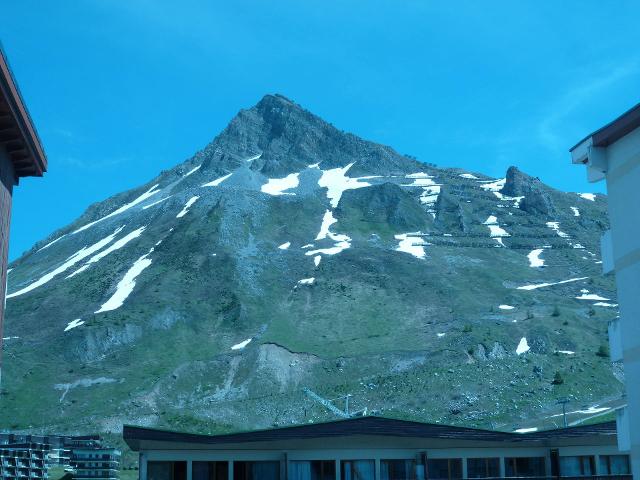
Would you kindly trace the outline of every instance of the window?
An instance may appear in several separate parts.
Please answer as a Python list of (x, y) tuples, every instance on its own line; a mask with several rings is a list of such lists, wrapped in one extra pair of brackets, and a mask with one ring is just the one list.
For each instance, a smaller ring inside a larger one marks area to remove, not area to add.
[(462, 459), (427, 459), (427, 477), (430, 479), (462, 479)]
[(599, 458), (600, 475), (625, 475), (630, 474), (629, 455), (601, 455)]
[(374, 460), (343, 460), (341, 463), (341, 475), (342, 480), (375, 480), (375, 465)]
[(152, 461), (147, 463), (147, 480), (186, 480), (186, 461), (166, 462), (156, 462)]
[(192, 480), (228, 480), (228, 463), (223, 461), (215, 462), (194, 461), (192, 464)]
[(509, 458), (505, 458), (505, 475), (508, 477), (542, 477), (546, 476), (545, 461), (545, 457), (513, 457)]
[(595, 475), (595, 462), (593, 456), (563, 456), (559, 457), (560, 463), (560, 472), (561, 476), (590, 476)]
[(335, 480), (336, 476), (335, 461), (331, 460), (328, 461), (318, 460), (312, 461), (293, 461), (289, 462), (289, 480)]
[(249, 461), (239, 461), (233, 463), (233, 480), (279, 480), (280, 476), (280, 461), (257, 461), (253, 462)]
[(493, 478), (500, 477), (500, 458), (469, 458), (467, 461), (467, 478)]
[(416, 480), (416, 461), (411, 459), (403, 460), (380, 460), (381, 480)]

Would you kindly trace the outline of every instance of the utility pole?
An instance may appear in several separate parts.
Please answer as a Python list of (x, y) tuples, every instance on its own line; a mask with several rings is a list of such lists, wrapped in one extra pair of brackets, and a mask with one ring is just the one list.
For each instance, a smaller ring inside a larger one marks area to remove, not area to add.
[(322, 405), (330, 411), (336, 415), (342, 418), (349, 418), (348, 409), (348, 398), (347, 401), (347, 408), (345, 412), (336, 407), (331, 400), (325, 399), (308, 388), (304, 388), (303, 390), (305, 394)]
[(568, 425), (566, 415), (566, 405), (570, 400), (566, 398), (562, 399), (559, 399), (557, 403), (562, 405), (563, 425), (566, 428)]
[[(337, 416), (343, 418), (350, 418), (361, 415), (366, 417), (367, 413), (367, 408), (366, 408), (352, 412), (350, 410), (350, 397), (354, 396), (351, 394), (346, 394), (345, 396), (330, 400), (322, 397), (305, 386), (302, 391), (310, 398), (324, 406), (328, 410)], [(345, 401), (345, 407), (344, 411), (337, 407), (334, 402), (341, 401), (343, 398)]]

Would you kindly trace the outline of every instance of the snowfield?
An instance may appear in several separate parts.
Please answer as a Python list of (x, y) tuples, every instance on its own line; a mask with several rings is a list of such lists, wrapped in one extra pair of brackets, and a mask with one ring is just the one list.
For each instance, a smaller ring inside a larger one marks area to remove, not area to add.
[(534, 268), (541, 267), (545, 266), (545, 262), (544, 260), (540, 258), (541, 253), (545, 250), (541, 248), (539, 249), (535, 249), (528, 254), (528, 258), (530, 265), (530, 267)]
[(153, 252), (154, 248), (151, 248), (147, 254), (143, 255), (137, 259), (129, 270), (125, 274), (121, 281), (117, 284), (115, 293), (94, 313), (100, 313), (114, 310), (122, 306), (127, 298), (132, 292), (136, 284), (136, 279), (145, 269), (151, 265), (152, 261), (148, 256)]
[(530, 350), (526, 337), (522, 337), (516, 349), (516, 354), (519, 355), (525, 353)]
[(234, 174), (230, 173), (226, 175), (210, 182), (203, 184), (202, 187), (216, 187), (229, 178)]
[(80, 319), (77, 319), (70, 321), (66, 327), (65, 326), (64, 332), (66, 332), (81, 325), (85, 323), (85, 322)]
[(89, 228), (96, 224), (101, 222), (107, 219), (118, 215), (143, 202), (154, 195), (160, 192), (160, 190), (156, 190), (160, 184), (156, 184), (148, 190), (132, 201), (122, 206), (111, 213), (99, 219), (89, 223), (72, 232), (72, 235), (76, 234)]
[(292, 192), (285, 192), (288, 190), (296, 188), (299, 184), (299, 173), (293, 173), (283, 178), (275, 179), (268, 179), (267, 183), (261, 186), (261, 191), (270, 195), (278, 196), (279, 195), (296, 195)]
[(183, 178), (185, 178), (191, 175), (197, 171), (201, 168), (201, 165), (198, 165), (185, 174), (184, 173)]
[(116, 236), (124, 227), (119, 227), (110, 235), (88, 247), (84, 247), (68, 258), (67, 261), (52, 271), (44, 275), (36, 281), (21, 289), (5, 296), (9, 299), (29, 292), (47, 283), (60, 274), (71, 268), (71, 267), (100, 250), (113, 241)]
[(123, 247), (132, 240), (140, 236), (146, 228), (146, 225), (131, 232), (108, 247), (107, 249), (103, 250), (90, 258), (83, 266), (66, 277), (67, 279), (75, 276), (89, 268), (91, 264), (96, 263), (111, 253)]
[(371, 186), (370, 183), (361, 181), (364, 177), (349, 177), (345, 175), (354, 164), (355, 163), (351, 163), (344, 167), (326, 170), (322, 170), (322, 175), (317, 184), (321, 187), (327, 188), (327, 197), (330, 201), (331, 206), (336, 208), (344, 191), (354, 189), (362, 188)]
[(188, 213), (189, 209), (199, 198), (199, 196), (192, 196), (186, 203), (183, 208), (176, 216), (176, 218), (180, 218), (184, 216)]
[(587, 279), (590, 277), (577, 277), (579, 278), (574, 278), (557, 282), (543, 283), (539, 284), (525, 285), (516, 288), (522, 290), (533, 290), (550, 286), (558, 285), (578, 281)]
[(491, 237), (494, 238), (508, 237), (511, 235), (499, 226), (497, 221), (497, 217), (491, 214), (483, 224), (489, 228)]
[(422, 236), (414, 236), (417, 235), (421, 235), (420, 231), (415, 233), (401, 234), (395, 235), (395, 239), (399, 240), (399, 244), (396, 250), (402, 252), (410, 254), (417, 258), (421, 259), (425, 259), (425, 254), (424, 245), (431, 245), (423, 240)]
[(252, 341), (252, 337), (248, 339), (243, 341), (239, 343), (232, 346), (231, 349), (232, 350), (239, 350), (244, 348)]

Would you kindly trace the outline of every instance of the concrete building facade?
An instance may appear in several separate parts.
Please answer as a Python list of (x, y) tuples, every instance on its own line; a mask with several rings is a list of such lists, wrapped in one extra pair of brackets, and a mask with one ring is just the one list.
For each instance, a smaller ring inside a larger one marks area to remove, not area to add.
[(71, 461), (71, 465), (74, 469), (73, 480), (87, 480), (96, 479), (117, 480), (119, 469), (121, 453), (119, 450), (112, 448), (77, 448), (72, 450)]
[(388, 480), (522, 478), (582, 478), (597, 477), (601, 480), (631, 479), (628, 455), (617, 448), (615, 422), (522, 434), (491, 431), (374, 417), (360, 417), (340, 421), (224, 435), (198, 435), (128, 426), (124, 426), (123, 437), (131, 449), (139, 453), (140, 480)]
[(610, 230), (603, 235), (601, 242), (603, 273), (615, 273), (620, 316), (609, 325), (610, 352), (612, 361), (623, 361), (626, 381), (627, 407), (619, 411), (618, 426), (620, 447), (631, 451), (635, 476), (640, 475), (640, 103), (618, 118), (585, 138), (570, 150), (573, 163), (586, 165), (588, 180), (592, 182), (606, 181), (610, 224)]
[(19, 178), (27, 176), (42, 176), (47, 168), (47, 160), (35, 129), (11, 71), (3, 50), (0, 47), (0, 384), (1, 386), (2, 358), (3, 320), (5, 303), (8, 249), (13, 187), (18, 184)]

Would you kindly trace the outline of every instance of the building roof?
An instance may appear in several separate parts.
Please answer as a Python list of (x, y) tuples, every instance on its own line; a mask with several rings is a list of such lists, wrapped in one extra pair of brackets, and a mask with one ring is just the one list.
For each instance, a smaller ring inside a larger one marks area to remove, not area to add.
[(640, 128), (640, 103), (639, 103), (623, 114), (611, 122), (587, 136), (571, 148), (570, 153), (587, 141), (590, 141), (590, 145), (597, 147), (605, 147), (613, 143), (637, 128)]
[(358, 435), (439, 439), (470, 440), (493, 442), (505, 442), (540, 441), (591, 436), (616, 435), (616, 421), (605, 423), (528, 433), (523, 434), (426, 423), (371, 416), (367, 416), (322, 423), (318, 423), (253, 431), (213, 435), (196, 434), (125, 425), (123, 429), (123, 438), (133, 451), (140, 451), (140, 441), (204, 444), (235, 444), (240, 443), (352, 436)]
[(47, 169), (47, 160), (38, 135), (11, 71), (6, 57), (0, 45), (0, 144), (6, 148), (14, 167), (16, 177), (33, 176), (42, 176)]

